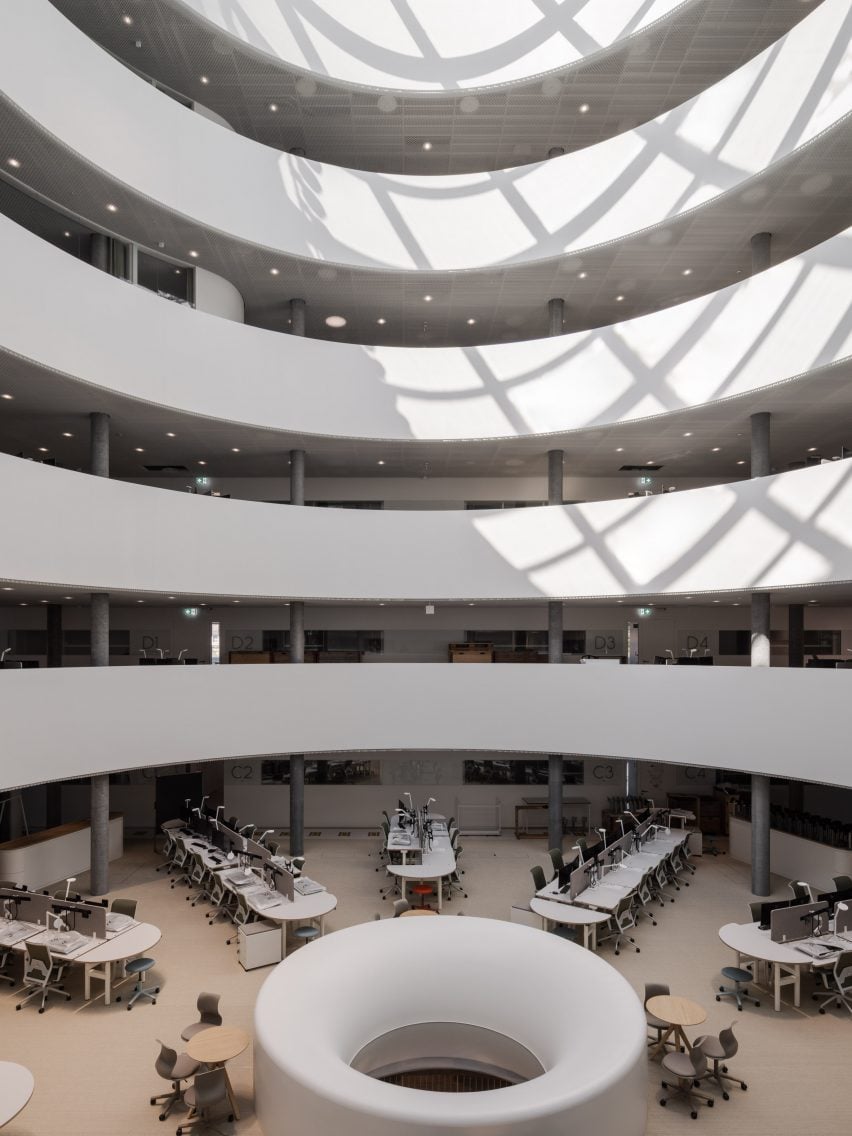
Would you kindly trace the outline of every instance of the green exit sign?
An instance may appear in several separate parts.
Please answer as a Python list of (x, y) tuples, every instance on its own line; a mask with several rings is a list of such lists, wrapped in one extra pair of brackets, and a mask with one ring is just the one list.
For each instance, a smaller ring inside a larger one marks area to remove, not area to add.
[(639, 617), (650, 617), (652, 614), (652, 608), (648, 607), (641, 607), (637, 609)]
[(183, 609), (183, 615), (188, 618), (193, 618), (197, 617), (199, 613), (199, 609), (196, 607), (188, 607)]

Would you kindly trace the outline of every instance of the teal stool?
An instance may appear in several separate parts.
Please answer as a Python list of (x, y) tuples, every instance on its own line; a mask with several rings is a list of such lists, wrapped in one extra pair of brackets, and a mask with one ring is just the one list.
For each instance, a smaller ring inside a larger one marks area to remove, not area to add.
[[(144, 997), (150, 999), (152, 1003), (156, 1005), (156, 996), (160, 990), (159, 986), (143, 988), (141, 977), (155, 965), (155, 960), (148, 957), (140, 957), (127, 962), (125, 966), (125, 973), (131, 976), (136, 976), (137, 980), (127, 1006), (129, 1012), (137, 1000)], [(115, 1000), (120, 1001), (121, 995)]]
[(297, 927), (293, 932), (294, 937), (305, 943), (309, 942), (319, 936), (319, 928), (312, 924), (308, 924)]

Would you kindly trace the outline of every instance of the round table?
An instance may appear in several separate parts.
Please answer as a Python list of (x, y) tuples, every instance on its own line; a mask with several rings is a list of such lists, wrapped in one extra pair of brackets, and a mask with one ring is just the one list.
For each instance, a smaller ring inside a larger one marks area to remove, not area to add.
[(430, 908), (411, 908), (401, 913), (400, 918), (416, 916), (437, 916), (438, 912)]
[[(250, 1041), (248, 1033), (240, 1028), (232, 1027), (210, 1027), (195, 1034), (186, 1045), (186, 1053), (194, 1060), (211, 1067), (224, 1067), (227, 1061), (237, 1056), (246, 1049)], [(224, 1072), (228, 1096), (236, 1119), (240, 1119), (238, 1107), (226, 1068)]]
[[(757, 923), (739, 924), (731, 923), (723, 926), (718, 933), (721, 941), (737, 953), (737, 966), (741, 965), (743, 959), (766, 963), (772, 967), (774, 1010), (781, 1011), (781, 991), (784, 986), (793, 985), (794, 1006), (800, 1006), (801, 971), (810, 969), (814, 960), (791, 945), (772, 941), (770, 931), (762, 931)], [(761, 985), (757, 981), (757, 968), (755, 965), (755, 985)]]
[(691, 1043), (684, 1032), (684, 1028), (698, 1025), (706, 1021), (706, 1011), (697, 1003), (681, 996), (659, 995), (649, 999), (646, 1004), (647, 1011), (668, 1024), (668, 1028), (649, 1054), (654, 1057), (664, 1050), (666, 1042), (672, 1037), (677, 1048), (683, 1047), (687, 1051), (691, 1050)]
[(596, 935), (598, 924), (608, 922), (611, 917), (609, 913), (537, 897), (533, 897), (530, 901), (530, 909), (546, 921), (564, 925), (582, 927), (583, 933), (583, 946), (594, 951), (597, 945)]
[(12, 1062), (0, 1061), (0, 1127), (6, 1126), (27, 1104), (34, 1090), (34, 1079), (32, 1073), (26, 1067)]

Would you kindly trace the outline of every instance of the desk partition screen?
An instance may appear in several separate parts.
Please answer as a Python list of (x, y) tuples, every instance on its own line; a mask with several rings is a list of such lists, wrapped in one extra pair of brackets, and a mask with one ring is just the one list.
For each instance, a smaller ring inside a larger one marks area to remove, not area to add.
[(828, 904), (824, 902), (816, 902), (773, 910), (770, 916), (770, 937), (773, 942), (792, 942), (827, 932), (828, 928)]

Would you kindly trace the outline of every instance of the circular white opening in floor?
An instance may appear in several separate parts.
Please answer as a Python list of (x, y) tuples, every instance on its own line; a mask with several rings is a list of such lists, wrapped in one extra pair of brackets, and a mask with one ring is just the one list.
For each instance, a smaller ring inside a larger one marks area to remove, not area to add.
[(490, 1136), (562, 1136), (597, 1131), (639, 1136), (645, 1131), (647, 1067), (644, 1011), (630, 986), (611, 966), (590, 952), (545, 932), (502, 921), (444, 916), (427, 920), (388, 919), (352, 927), (309, 943), (276, 967), (259, 992), (255, 1014), (255, 1098), (257, 1114), (264, 1136), (298, 1136), (339, 1132), (347, 1136), (450, 1136), (487, 1131)]

